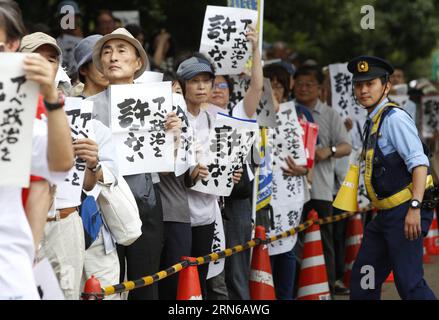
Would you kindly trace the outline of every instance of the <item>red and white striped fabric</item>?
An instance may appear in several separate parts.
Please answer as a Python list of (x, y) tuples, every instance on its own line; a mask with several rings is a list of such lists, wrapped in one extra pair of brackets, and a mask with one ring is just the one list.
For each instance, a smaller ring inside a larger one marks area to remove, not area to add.
[(438, 228), (437, 213), (435, 209), (434, 212), (433, 220), (428, 233), (425, 239), (425, 244), (428, 254), (433, 255), (439, 255), (439, 232)]
[[(299, 279), (299, 286), (297, 298), (299, 300), (331, 300), (328, 282), (327, 274), (319, 225), (315, 224), (306, 230), (304, 243), (303, 254)], [(312, 210), (308, 215), (307, 220), (315, 220), (319, 218), (316, 211)]]

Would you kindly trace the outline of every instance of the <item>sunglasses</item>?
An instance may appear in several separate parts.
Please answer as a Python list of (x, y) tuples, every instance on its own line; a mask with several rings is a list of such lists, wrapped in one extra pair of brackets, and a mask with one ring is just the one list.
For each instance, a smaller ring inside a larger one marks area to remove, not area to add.
[(214, 88), (221, 89), (227, 89), (229, 88), (228, 83), (224, 82), (222, 82), (214, 84)]

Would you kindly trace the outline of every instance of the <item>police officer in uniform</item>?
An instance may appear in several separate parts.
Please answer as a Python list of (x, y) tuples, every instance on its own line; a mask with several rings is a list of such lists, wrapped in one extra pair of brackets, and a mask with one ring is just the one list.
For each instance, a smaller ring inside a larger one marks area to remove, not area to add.
[(362, 159), (366, 163), (365, 182), (368, 195), (378, 214), (366, 227), (361, 247), (352, 271), (350, 287), (350, 299), (380, 299), (381, 286), (393, 269), (397, 289), (401, 299), (437, 299), (423, 277), (423, 238), (427, 233), (433, 217), (433, 211), (424, 207), (422, 203), (426, 189), (432, 190), (433, 185), (432, 178), (429, 174), (429, 161), (413, 120), (406, 112), (390, 101), (387, 96), (391, 88), (389, 77), (393, 72), (393, 67), (385, 60), (370, 56), (361, 56), (349, 61), (348, 69), (353, 75), (353, 83), (356, 100), (367, 110), (368, 115), (364, 131), (364, 141)]

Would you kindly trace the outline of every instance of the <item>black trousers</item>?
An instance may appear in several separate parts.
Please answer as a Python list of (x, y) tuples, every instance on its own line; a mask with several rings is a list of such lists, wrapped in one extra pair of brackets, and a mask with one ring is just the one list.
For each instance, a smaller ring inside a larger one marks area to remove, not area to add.
[[(182, 256), (191, 256), (192, 236), (192, 229), (190, 223), (164, 222), (164, 245), (161, 258), (161, 271), (181, 261)], [(159, 292), (160, 300), (176, 300), (179, 275), (175, 274), (158, 282), (159, 283)]]
[[(334, 285), (336, 276), (335, 273), (335, 259), (333, 235), (333, 224), (320, 225), (324, 255), (328, 278), (329, 287), (332, 294), (334, 291)], [(318, 217), (321, 218), (329, 217), (333, 215), (333, 211), (332, 202), (328, 201), (318, 200), (311, 200), (305, 204), (303, 211), (305, 215), (304, 219), (306, 220), (307, 213), (313, 209), (318, 213)]]
[[(212, 252), (212, 246), (215, 227), (215, 223), (211, 223), (213, 224), (202, 226), (192, 227), (192, 244), (191, 257), (195, 257), (203, 256), (207, 255)], [(205, 264), (198, 267), (199, 279), (203, 297), (204, 300), (207, 299), (207, 286), (206, 281), (208, 272), (208, 268), (209, 264)]]
[[(126, 271), (128, 280), (137, 280), (160, 271), (160, 261), (163, 244), (163, 216), (159, 190), (158, 191), (147, 178), (146, 190), (144, 184), (145, 182), (144, 177), (133, 177), (133, 179), (126, 179), (136, 199), (142, 224), (142, 234), (134, 243), (129, 246), (124, 246), (118, 245), (117, 249), (120, 265), (120, 277), (122, 283), (125, 275), (125, 260), (127, 268)], [(155, 283), (152, 285), (129, 291), (128, 300), (158, 300), (158, 285)], [(137, 181), (137, 187), (142, 187), (141, 198), (138, 195), (139, 188), (134, 187)]]
[[(344, 275), (345, 259), (345, 243), (346, 237), (347, 219), (346, 219), (333, 223), (334, 239), (334, 244), (335, 264), (335, 268), (336, 280), (342, 280)], [(344, 213), (341, 209), (333, 208), (334, 215), (338, 215)]]

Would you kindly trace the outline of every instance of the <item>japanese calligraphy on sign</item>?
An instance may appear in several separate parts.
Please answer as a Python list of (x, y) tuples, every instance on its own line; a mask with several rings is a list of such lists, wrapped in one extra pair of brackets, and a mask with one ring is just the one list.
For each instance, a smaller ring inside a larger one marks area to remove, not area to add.
[(274, 135), (273, 139), (274, 143), (274, 170), (281, 170), (281, 166), (286, 167), (285, 160), (288, 155), (291, 156), (297, 165), (303, 166), (307, 166), (307, 159), (303, 139), (303, 129), (299, 122), (296, 111), (294, 102), (288, 102), (280, 105), (280, 109), (277, 115), (277, 127), (274, 131)]
[[(271, 83), (268, 78), (264, 78), (263, 93), (257, 109), (256, 114), (258, 124), (262, 127), (268, 127), (272, 128), (276, 127), (276, 115), (274, 111), (274, 105), (272, 93)], [(245, 94), (247, 91), (250, 85), (251, 78), (245, 75), (241, 76), (236, 75), (229, 77), (233, 83), (233, 91), (231, 95), (230, 100), (228, 107), (229, 110), (232, 110), (234, 106), (244, 99)]]
[(264, 10), (264, 0), (228, 0), (226, 4), (230, 7), (246, 8), (248, 9), (257, 10), (258, 12), (258, 20), (257, 24), (259, 27), (259, 35), (260, 37), (259, 42), (260, 48), (260, 52), (262, 52), (263, 36), (263, 32)]
[(439, 96), (425, 96), (422, 100), (422, 130), (424, 138), (428, 138), (432, 137), (435, 131), (438, 131), (439, 125)]
[(249, 27), (256, 28), (256, 24), (258, 12), (254, 10), (228, 7), (211, 6), (207, 6), (204, 22), (200, 48), (200, 52), (206, 54), (216, 64), (216, 75), (225, 75), (240, 74), (245, 70), (245, 66), (252, 52), (251, 43), (246, 39), (246, 34), (249, 30)]
[[(284, 178), (280, 172), (275, 172), (273, 180), (273, 197), (271, 203), (273, 209), (274, 227), (267, 234), (267, 238), (289, 230), (299, 225), (302, 214), (304, 200), (304, 192), (303, 177), (290, 177)], [(297, 239), (297, 234), (293, 236), (273, 242), (268, 245), (269, 255), (275, 255), (291, 251), (296, 243)], [(287, 184), (292, 184), (290, 190), (296, 190), (299, 195), (296, 199), (295, 197), (286, 199), (282, 196), (279, 195), (278, 189), (284, 189)]]
[(218, 112), (214, 128), (211, 132), (209, 138), (209, 151), (204, 164), (208, 167), (209, 173), (207, 178), (199, 181), (192, 189), (196, 191), (221, 196), (229, 196), (233, 188), (233, 174), (235, 171), (243, 168), (243, 164), (251, 150), (256, 138), (256, 132), (258, 129), (258, 125), (256, 121), (238, 119)]
[(110, 87), (111, 110), (111, 127), (118, 154), (120, 171), (122, 175), (130, 175), (142, 173), (161, 172), (174, 172), (174, 134), (165, 131), (166, 115), (172, 111), (172, 95), (171, 82), (161, 82), (159, 83), (120, 85), (114, 85)]
[(32, 153), (32, 131), (37, 105), (39, 88), (37, 84), (31, 81), (26, 80), (23, 68), (23, 60), (26, 55), (19, 53), (0, 53), (0, 160), (0, 186), (28, 187), (30, 178), (31, 161)]
[(194, 133), (193, 129), (189, 124), (188, 118), (185, 113), (187, 109), (186, 103), (183, 96), (179, 94), (173, 93), (173, 105), (172, 109), (182, 121), (181, 133), (179, 145), (177, 151), (177, 156), (175, 162), (175, 174), (177, 177), (183, 174), (191, 167), (196, 165), (195, 149), (194, 138)]
[[(221, 214), (219, 210), (217, 210), (215, 220), (215, 226), (213, 239), (211, 251), (216, 253), (222, 251), (226, 249), (226, 245), (225, 236), (222, 218)], [(212, 278), (220, 274), (224, 269), (225, 259), (220, 259), (209, 263), (208, 273), (207, 278), (208, 279)]]
[[(95, 136), (92, 122), (93, 102), (84, 100), (80, 98), (69, 98), (71, 97), (65, 99), (65, 109), (70, 127), (72, 139), (74, 141), (81, 139), (88, 139), (95, 140)], [(80, 203), (82, 189), (86, 168), (86, 162), (78, 157), (76, 157), (74, 165), (63, 182), (59, 184), (56, 193), (56, 198), (73, 203)]]
[(329, 66), (330, 75), (331, 83), (332, 105), (339, 112), (340, 116), (344, 119), (349, 118), (353, 120), (359, 118), (361, 119), (366, 117), (366, 111), (355, 101), (352, 85), (352, 74), (348, 71), (347, 67), (347, 63), (341, 63), (339, 64), (333, 64)]

